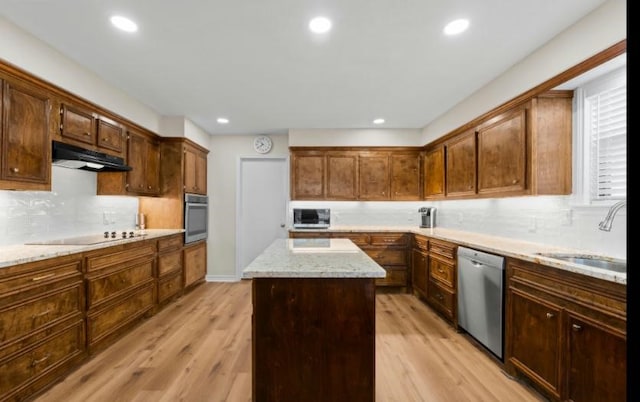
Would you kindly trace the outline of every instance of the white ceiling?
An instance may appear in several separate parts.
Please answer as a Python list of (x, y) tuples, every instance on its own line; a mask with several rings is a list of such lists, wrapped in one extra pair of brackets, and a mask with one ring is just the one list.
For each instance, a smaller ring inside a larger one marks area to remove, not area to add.
[[(285, 132), (290, 128), (421, 128), (506, 70), (511, 66), (602, 4), (605, 0), (274, 0), (0, 0), (0, 14), (162, 115), (184, 116), (211, 134), (269, 134)], [(323, 37), (312, 35), (307, 28), (308, 21), (317, 14), (333, 19), (333, 29)], [(133, 35), (115, 30), (108, 21), (113, 13), (128, 16), (138, 23), (139, 31)], [(470, 28), (460, 36), (446, 37), (441, 33), (445, 23), (460, 16), (470, 19)], [(379, 116), (387, 120), (383, 126), (376, 126), (371, 122)], [(220, 115), (231, 119), (226, 126), (215, 122)]]

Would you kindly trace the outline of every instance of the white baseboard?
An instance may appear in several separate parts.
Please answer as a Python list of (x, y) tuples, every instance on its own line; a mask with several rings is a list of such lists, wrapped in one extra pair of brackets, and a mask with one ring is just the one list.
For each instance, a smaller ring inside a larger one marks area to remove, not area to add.
[(205, 280), (208, 282), (238, 282), (242, 279), (235, 276), (223, 275), (206, 275)]

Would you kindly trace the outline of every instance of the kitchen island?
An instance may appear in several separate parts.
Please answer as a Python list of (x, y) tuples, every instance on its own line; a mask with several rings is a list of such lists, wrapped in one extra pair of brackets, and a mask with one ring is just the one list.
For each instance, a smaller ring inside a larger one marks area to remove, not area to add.
[(375, 401), (375, 278), (385, 277), (385, 270), (348, 239), (278, 239), (244, 269), (243, 276), (252, 279), (253, 314), (252, 321), (252, 338), (253, 402), (277, 401)]

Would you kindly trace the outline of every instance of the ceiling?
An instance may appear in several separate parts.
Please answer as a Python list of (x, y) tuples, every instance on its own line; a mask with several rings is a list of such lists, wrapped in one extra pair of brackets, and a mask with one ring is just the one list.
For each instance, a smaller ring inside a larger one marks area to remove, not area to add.
[[(453, 1), (431, 0), (135, 0), (0, 0), (0, 14), (100, 76), (107, 82), (164, 116), (184, 116), (211, 134), (282, 134), (289, 129), (333, 128), (421, 128), (605, 2), (601, 0), (459, 0)], [(108, 20), (114, 14), (124, 15), (137, 21), (139, 29), (134, 35), (115, 30)], [(309, 20), (319, 15), (331, 18), (334, 28), (324, 36), (313, 35), (307, 28)], [(470, 19), (469, 30), (457, 36), (447, 37), (441, 32), (448, 21), (462, 17)], [(224, 125), (216, 123), (217, 117), (226, 117), (231, 121)], [(384, 125), (373, 125), (374, 118), (385, 118)]]

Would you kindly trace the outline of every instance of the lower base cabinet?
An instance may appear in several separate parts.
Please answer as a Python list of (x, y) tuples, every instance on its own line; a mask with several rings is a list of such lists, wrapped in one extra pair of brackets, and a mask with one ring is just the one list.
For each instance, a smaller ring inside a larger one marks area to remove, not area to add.
[(510, 374), (525, 377), (545, 394), (555, 400), (579, 402), (627, 401), (626, 285), (619, 284), (515, 259), (507, 259), (506, 329), (505, 368)]
[(207, 259), (206, 246), (206, 241), (201, 241), (190, 245), (185, 245), (184, 250), (184, 288), (186, 289), (196, 284), (204, 281), (206, 274)]

